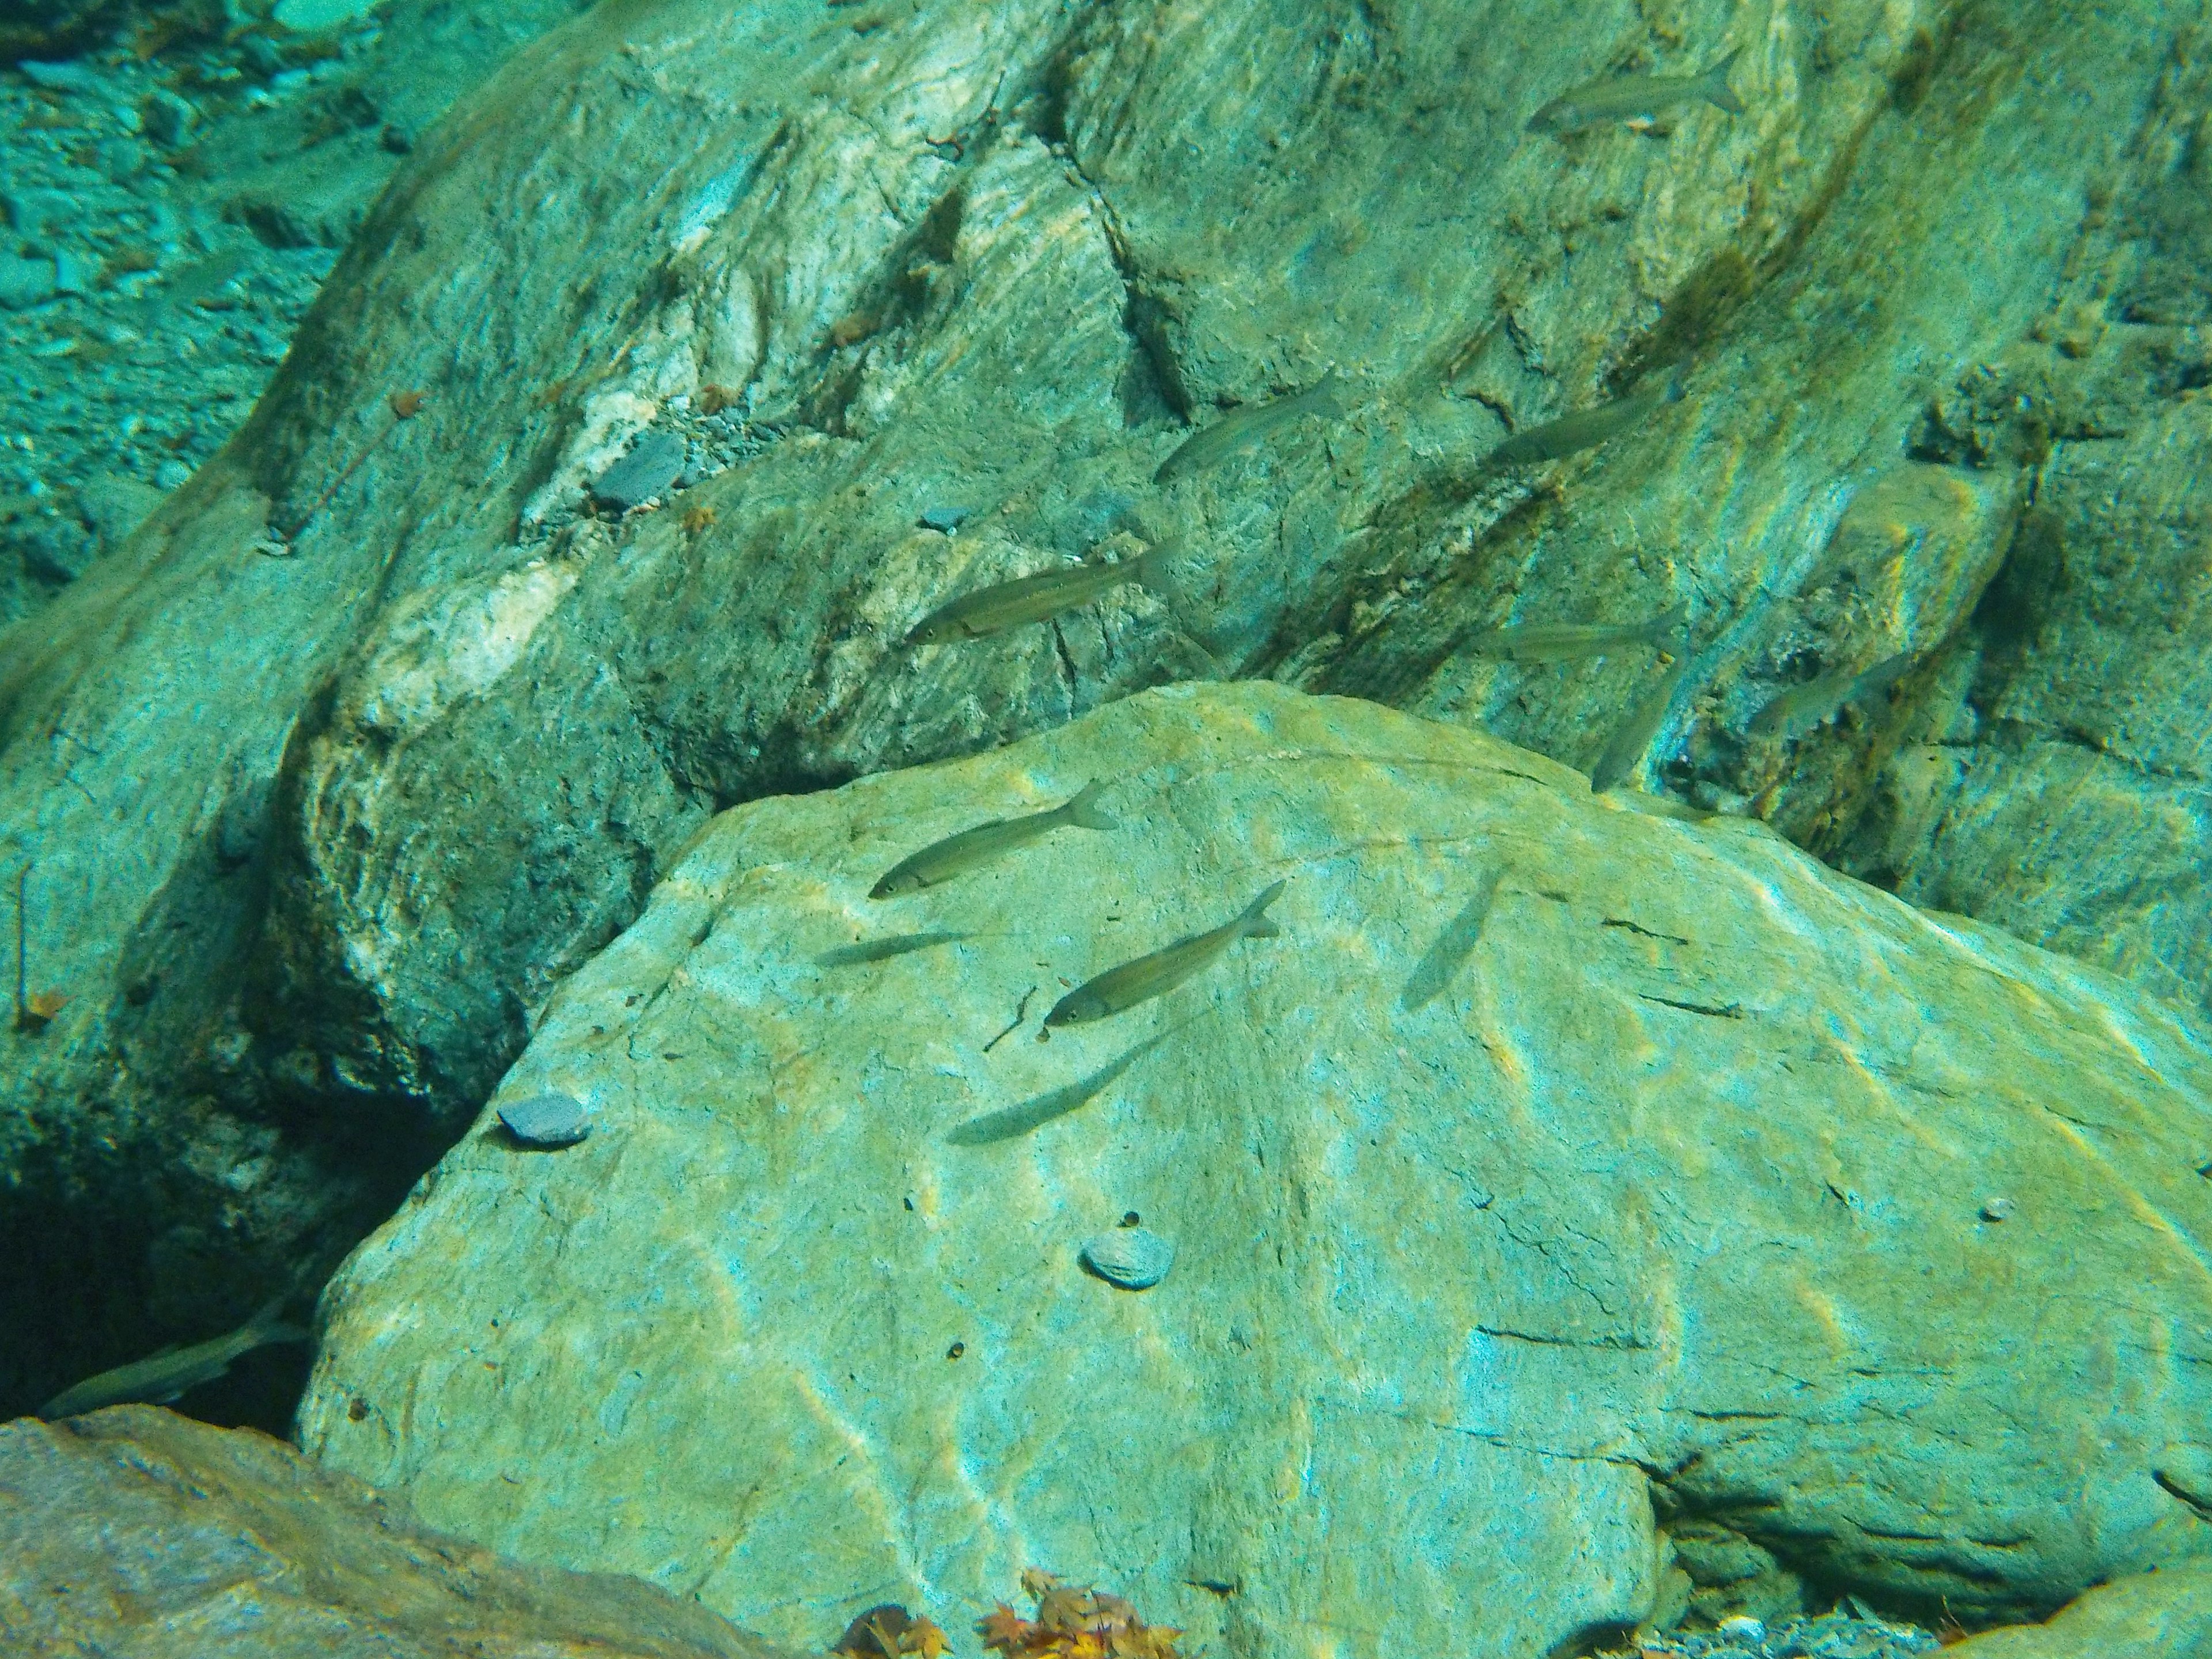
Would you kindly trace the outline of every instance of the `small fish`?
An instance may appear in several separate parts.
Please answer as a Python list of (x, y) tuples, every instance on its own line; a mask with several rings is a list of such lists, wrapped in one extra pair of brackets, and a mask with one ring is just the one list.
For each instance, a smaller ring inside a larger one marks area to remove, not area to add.
[(49, 1422), (124, 1402), (169, 1403), (193, 1387), (226, 1375), (231, 1363), (248, 1352), (264, 1346), (308, 1340), (307, 1330), (283, 1322), (279, 1316), (287, 1297), (279, 1297), (267, 1304), (245, 1324), (230, 1334), (189, 1347), (175, 1349), (99, 1374), (64, 1391), (40, 1407), (38, 1415)]
[(1815, 728), (1844, 707), (1888, 687), (1911, 666), (1911, 654), (1899, 653), (1862, 672), (1841, 671), (1825, 675), (1785, 691), (1764, 705), (1746, 728), (1752, 736), (1793, 738)]
[(1634, 706), (1612, 735), (1590, 772), (1592, 793), (1602, 793), (1616, 787), (1632, 775), (1662, 723), (1674, 697), (1687, 677), (1691, 663), (1687, 636), (1675, 641), (1680, 647), (1675, 664), (1648, 696)]
[(895, 935), (861, 941), (825, 951), (814, 959), (822, 967), (837, 967), (880, 962), (904, 954), (969, 939), (975, 935), (963, 932), (934, 931)]
[(1729, 113), (1741, 115), (1746, 107), (1729, 87), (1728, 78), (1741, 51), (1739, 47), (1698, 76), (1644, 75), (1609, 77), (1583, 85), (1546, 104), (1529, 119), (1528, 131), (1566, 133), (1619, 121), (1654, 120), (1663, 112), (1684, 104), (1705, 100)]
[(1680, 377), (1671, 377), (1662, 386), (1572, 413), (1512, 434), (1491, 451), (1483, 462), (1485, 470), (1493, 471), (1557, 459), (1596, 446), (1636, 426), (1660, 407), (1681, 400), (1685, 390)]
[(1195, 473), (1255, 446), (1278, 430), (1310, 412), (1330, 419), (1340, 418), (1346, 410), (1345, 384), (1332, 366), (1314, 386), (1297, 393), (1237, 407), (1188, 438), (1162, 462), (1154, 473), (1154, 483), (1164, 484)]
[(1525, 663), (1553, 663), (1598, 655), (1622, 647), (1640, 646), (1664, 647), (1686, 627), (1689, 611), (1686, 604), (1642, 623), (1620, 625), (1562, 623), (1516, 625), (1477, 634), (1469, 641), (1469, 648), (1476, 653)]
[(1105, 831), (1119, 828), (1118, 822), (1098, 808), (1096, 802), (1107, 784), (1095, 780), (1059, 807), (1016, 818), (992, 820), (936, 842), (900, 861), (881, 877), (871, 890), (870, 897), (880, 899), (933, 886), (1011, 852), (1065, 825)]
[(945, 1133), (947, 1144), (967, 1146), (993, 1144), (1022, 1136), (1088, 1103), (1171, 1033), (1163, 1032), (1135, 1045), (1096, 1073), (1010, 1107), (966, 1120)]
[(1275, 937), (1281, 931), (1264, 913), (1285, 889), (1285, 883), (1279, 880), (1257, 896), (1239, 916), (1219, 927), (1185, 939), (1096, 976), (1062, 997), (1042, 1021), (1047, 1028), (1097, 1020), (1118, 1013), (1171, 990), (1208, 968), (1237, 941), (1247, 937)]
[(1401, 1006), (1408, 1012), (1416, 1012), (1444, 991), (1476, 945), (1502, 879), (1502, 869), (1491, 872), (1478, 886), (1474, 896), (1442, 931), (1415, 969), (1401, 994)]
[(961, 596), (926, 615), (902, 642), (908, 647), (976, 638), (1048, 618), (1095, 599), (1113, 588), (1133, 581), (1158, 592), (1169, 547), (1152, 547), (1140, 556), (1109, 563), (1081, 564), (1000, 582)]

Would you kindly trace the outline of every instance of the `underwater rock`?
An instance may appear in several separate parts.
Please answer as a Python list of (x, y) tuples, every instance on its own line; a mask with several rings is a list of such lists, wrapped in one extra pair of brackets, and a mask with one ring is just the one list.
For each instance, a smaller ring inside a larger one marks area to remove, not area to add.
[(1944, 1659), (2196, 1659), (2212, 1650), (2212, 1562), (2197, 1560), (2123, 1578), (2091, 1589), (2046, 1622), (2037, 1626), (2001, 1627), (1972, 1636), (1943, 1649)]
[[(2015, 653), (2092, 590), (2039, 580), (2027, 501), (2059, 514), (2070, 578), (2212, 473), (2145, 435), (2204, 420), (2198, 61), (2177, 51), (2195, 0), (2097, 9), (1792, 0), (1766, 32), (1726, 0), (1679, 0), (1613, 35), (1468, 3), (1386, 8), (935, 0), (889, 6), (391, 3), (377, 43), (299, 83), (264, 30), (224, 48), (279, 106), (233, 121), (211, 92), (189, 149), (114, 185), (72, 159), (109, 115), (35, 136), (83, 225), (42, 229), (105, 272), (90, 292), (4, 314), (57, 388), (37, 451), (0, 453), (0, 517), (63, 488), (40, 471), (147, 410), (131, 466), (153, 477), (178, 423), (192, 479), (116, 555), (23, 538), (40, 572), (83, 574), (0, 649), (0, 814), (9, 857), (46, 860), (33, 970), (69, 1003), (43, 1034), (0, 1033), (0, 1256), (39, 1263), (24, 1322), (66, 1350), (0, 1350), (0, 1395), (24, 1405), (164, 1335), (208, 1328), (212, 1303), (317, 1276), (482, 1108), (561, 979), (617, 933), (714, 808), (1003, 744), (1164, 681), (1256, 676), (1413, 707), (1588, 765), (1649, 684), (1644, 653), (1534, 665), (1480, 657), (1468, 643), (1519, 621), (1630, 620), (1690, 604), (1698, 654), (1626, 769), (1712, 807), (1745, 805), (1870, 879), (2090, 957), (2170, 997), (2203, 995), (2203, 769), (2172, 744), (2086, 746), (2074, 714), (2119, 738), (2125, 688), (2178, 730), (2203, 705), (2148, 563), (2100, 599), (2101, 714), (2011, 674)], [(990, 639), (901, 654), (902, 632), (945, 603), (1121, 538), (1176, 546), (1172, 592), (1131, 584)], [(1684, 106), (1658, 131), (1528, 134), (1529, 116), (1616, 64), (1691, 75), (1741, 48), (1729, 82), (1746, 113)], [(592, 480), (690, 398), (702, 466), (682, 510), (578, 528)], [(1480, 466), (1507, 434), (1613, 402), (1679, 369), (1685, 395), (1604, 444), (1508, 476)], [(1746, 726), (1787, 688), (1905, 654), (1913, 674), (1785, 742), (1748, 742)], [(1253, 430), (1166, 491), (1151, 480), (1187, 441), (1316, 386), (1337, 365), (1348, 407)], [(0, 546), (0, 615), (48, 599), (13, 538)], [(193, 180), (173, 263), (147, 195), (167, 171)], [(919, 531), (918, 508), (969, 501), (992, 533)], [(102, 72), (132, 109), (157, 73), (118, 53)], [(559, 18), (449, 114), (450, 88)], [(153, 270), (111, 231), (143, 215)], [(223, 410), (197, 421), (219, 350)]]
[(672, 433), (656, 430), (644, 433), (629, 452), (592, 481), (592, 494), (599, 504), (621, 514), (666, 493), (683, 471), (686, 448), (682, 438)]
[[(2039, 1617), (2096, 1582), (2205, 1549), (2189, 1489), (2212, 1397), (2203, 1149), (2212, 1131), (2212, 1036), (2114, 977), (1836, 876), (1753, 821), (1666, 819), (1482, 733), (1259, 683), (1152, 690), (1004, 750), (729, 810), (704, 828), (627, 932), (551, 994), (507, 1090), (587, 1089), (611, 1134), (531, 1161), (469, 1136), (332, 1284), (301, 1440), (325, 1463), (404, 1490), (427, 1519), (532, 1560), (654, 1571), (777, 1639), (816, 1639), (869, 1600), (991, 1601), (1014, 1559), (1049, 1560), (1233, 1654), (1294, 1650), (1357, 1622), (1364, 1651), (1520, 1659), (1650, 1612), (1665, 1577), (1655, 1504), (1687, 1538), (1699, 1516), (1800, 1579), (1979, 1620)], [(1055, 988), (1210, 924), (1277, 879), (1279, 935), (1116, 1017), (1036, 1036)], [(899, 854), (977, 821), (1047, 808), (1104, 779), (1116, 830), (1044, 837), (945, 885), (876, 901), (868, 888)], [(1066, 1253), (1105, 1193), (1180, 1243), (1173, 1294), (1102, 1297)], [(1406, 981), (1491, 871), (1502, 872), (1477, 942), (1437, 995), (1406, 1007)], [(967, 931), (957, 954), (915, 951), (825, 975), (814, 953), (863, 926)], [(412, 1412), (361, 1420), (351, 1402), (405, 1397)], [(2001, 1227), (1977, 1212), (1994, 1191), (2019, 1202)], [(1080, 1110), (1023, 1111), (1083, 1083)], [(1009, 1133), (958, 1133), (988, 1114), (1016, 1120)]]
[(528, 1146), (555, 1148), (574, 1145), (589, 1137), (592, 1127), (587, 1109), (571, 1097), (554, 1091), (500, 1104), (496, 1112), (501, 1121), (517, 1139)]
[(0, 1644), (11, 1653), (126, 1653), (137, 1659), (200, 1659), (216, 1654), (284, 1659), (373, 1653), (388, 1659), (427, 1659), (463, 1652), (500, 1659), (781, 1659), (776, 1650), (696, 1604), (637, 1578), (527, 1566), (418, 1525), (401, 1505), (307, 1461), (291, 1446), (251, 1430), (222, 1431), (153, 1407), (125, 1406), (53, 1426), (24, 1419), (0, 1427)]
[(1079, 1255), (1087, 1271), (1120, 1288), (1133, 1291), (1150, 1289), (1164, 1280), (1173, 1264), (1176, 1249), (1170, 1241), (1140, 1225), (1122, 1225), (1094, 1236), (1083, 1244)]

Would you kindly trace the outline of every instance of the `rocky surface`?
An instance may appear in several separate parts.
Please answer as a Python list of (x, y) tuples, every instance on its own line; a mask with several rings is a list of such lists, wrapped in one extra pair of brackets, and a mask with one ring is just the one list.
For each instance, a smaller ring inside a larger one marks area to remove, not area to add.
[(112, 1659), (417, 1659), (466, 1655), (491, 1659), (775, 1659), (775, 1650), (735, 1630), (706, 1609), (633, 1579), (525, 1566), (418, 1526), (402, 1506), (303, 1460), (295, 1449), (252, 1431), (221, 1431), (153, 1408), (131, 1406), (51, 1426), (26, 1420), (0, 1427), (0, 1640), (13, 1655), (107, 1655)]
[(1956, 1659), (2100, 1659), (2141, 1656), (2145, 1659), (2180, 1659), (2212, 1651), (2212, 1567), (2199, 1562), (2129, 1577), (2091, 1591), (2043, 1626), (1999, 1629), (1971, 1637), (1949, 1650)]
[[(406, 1492), (427, 1519), (526, 1559), (641, 1572), (786, 1640), (900, 1599), (955, 1629), (1042, 1559), (1233, 1651), (1546, 1653), (1661, 1611), (1786, 1618), (1818, 1583), (1976, 1622), (2039, 1615), (2106, 1577), (2209, 1553), (2212, 1188), (2196, 1170), (2212, 1130), (2212, 1042), (2124, 981), (1834, 876), (1759, 824), (1652, 816), (1494, 738), (1358, 703), (1251, 684), (1155, 690), (992, 754), (732, 810), (701, 833), (633, 927), (556, 990), (499, 1098), (559, 1091), (592, 1108), (592, 1138), (554, 1153), (519, 1147), (489, 1112), (333, 1283), (301, 1434), (319, 1460)], [(1195, 982), (1116, 1017), (1045, 1033), (1041, 1017), (1071, 984), (1231, 916), (1275, 880), (1280, 937), (1245, 939)], [(1097, 778), (1118, 830), (1069, 829), (937, 888), (873, 901), (870, 885), (916, 846), (987, 818), (1053, 805)], [(1130, 1213), (1176, 1249), (1164, 1280), (1132, 1293), (1082, 1270), (1084, 1241)], [(1455, 914), (1492, 873), (1497, 893), (1462, 965), (1435, 965)], [(871, 962), (823, 952), (917, 933), (932, 941)]]
[[(0, 1393), (24, 1405), (164, 1335), (191, 1340), (320, 1275), (481, 1107), (561, 980), (622, 929), (713, 810), (1007, 741), (1161, 681), (1261, 676), (1404, 704), (1587, 767), (1658, 687), (1637, 781), (1771, 822), (1826, 858), (1924, 902), (1971, 910), (2189, 1001), (2205, 984), (2201, 616), (2188, 563), (2205, 369), (2196, 246), (2204, 21), (2197, 0), (2096, 9), (1971, 0), (1614, 3), (1080, 5), (640, 0), (597, 9), (534, 43), (393, 163), (379, 124), (350, 125), (312, 149), (394, 165), (246, 429), (0, 651), (0, 857), (33, 869), (29, 993), (67, 1002), (1, 1039), (1, 1248), (29, 1262), (32, 1346), (0, 1355)], [(1170, 577), (974, 648), (897, 648), (918, 617), (970, 586), (1174, 538)], [(1595, 75), (1699, 69), (1733, 49), (1739, 116), (1705, 105), (1577, 133), (1529, 132), (1534, 111)], [(1531, 666), (1476, 657), (1469, 642), (1503, 622), (1644, 619), (1681, 600), (1693, 609), (1692, 651)], [(1531, 469), (1480, 465), (1501, 438), (1680, 370), (1683, 397), (1601, 447)], [(1305, 415), (1162, 485), (1161, 462), (1237, 407), (1315, 385), (1334, 367), (1346, 412)], [(1888, 690), (1777, 740), (1750, 729), (1775, 696), (1903, 653), (1911, 669)], [(612, 466), (652, 434), (684, 441), (678, 477), (621, 519), (592, 500)], [(279, 190), (235, 212), (264, 241), (353, 218)], [(355, 70), (307, 82), (271, 118), (290, 145)]]
[[(9, 368), (0, 385), (0, 623), (35, 611), (128, 534), (238, 428), (268, 382), (324, 278), (399, 159), (453, 100), (514, 47), (574, 13), (574, 0), (482, 5), (445, 0), (387, 0), (383, 5), (294, 3), (266, 18), (208, 4), (106, 9), (97, 20), (120, 35), (80, 56), (29, 57), (0, 76), (0, 338)], [(37, 43), (56, 51), (82, 28)]]

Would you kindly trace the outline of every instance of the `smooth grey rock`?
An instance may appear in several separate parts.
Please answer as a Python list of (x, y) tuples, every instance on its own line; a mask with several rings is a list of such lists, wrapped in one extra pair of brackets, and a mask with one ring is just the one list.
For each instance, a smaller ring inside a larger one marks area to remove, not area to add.
[(1146, 1290), (1158, 1285), (1171, 1269), (1176, 1255), (1170, 1241), (1142, 1226), (1118, 1226), (1091, 1237), (1080, 1247), (1080, 1260), (1090, 1272), (1117, 1287), (1133, 1291)]
[(25, 58), (15, 62), (15, 70), (33, 83), (46, 90), (95, 94), (104, 88), (100, 76), (91, 66), (77, 60), (45, 61)]
[(629, 452), (595, 478), (591, 488), (593, 497), (601, 505), (619, 513), (628, 511), (667, 492), (682, 472), (687, 448), (682, 437), (666, 431), (649, 430), (640, 436)]
[(577, 1144), (588, 1137), (592, 1131), (591, 1116), (582, 1103), (568, 1095), (556, 1091), (544, 1091), (501, 1104), (496, 1109), (499, 1119), (518, 1140), (532, 1146), (559, 1147)]
[(973, 509), (966, 507), (934, 507), (923, 510), (917, 521), (919, 526), (951, 535), (973, 514)]

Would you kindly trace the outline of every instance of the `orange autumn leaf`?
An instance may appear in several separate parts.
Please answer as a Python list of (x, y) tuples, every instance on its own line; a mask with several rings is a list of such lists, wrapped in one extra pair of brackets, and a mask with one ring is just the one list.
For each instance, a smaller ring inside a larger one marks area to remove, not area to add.
[(44, 1021), (51, 1021), (71, 999), (58, 993), (46, 992), (31, 995), (26, 1000), (26, 1010), (33, 1018)]
[(1036, 1627), (1022, 1618), (1007, 1604), (1000, 1602), (993, 1613), (978, 1621), (977, 1631), (986, 1648), (1003, 1650), (1010, 1654), (1030, 1643)]
[(927, 1618), (917, 1617), (900, 1638), (898, 1645), (902, 1651), (917, 1653), (924, 1659), (943, 1659), (949, 1651), (949, 1643), (942, 1629)]

